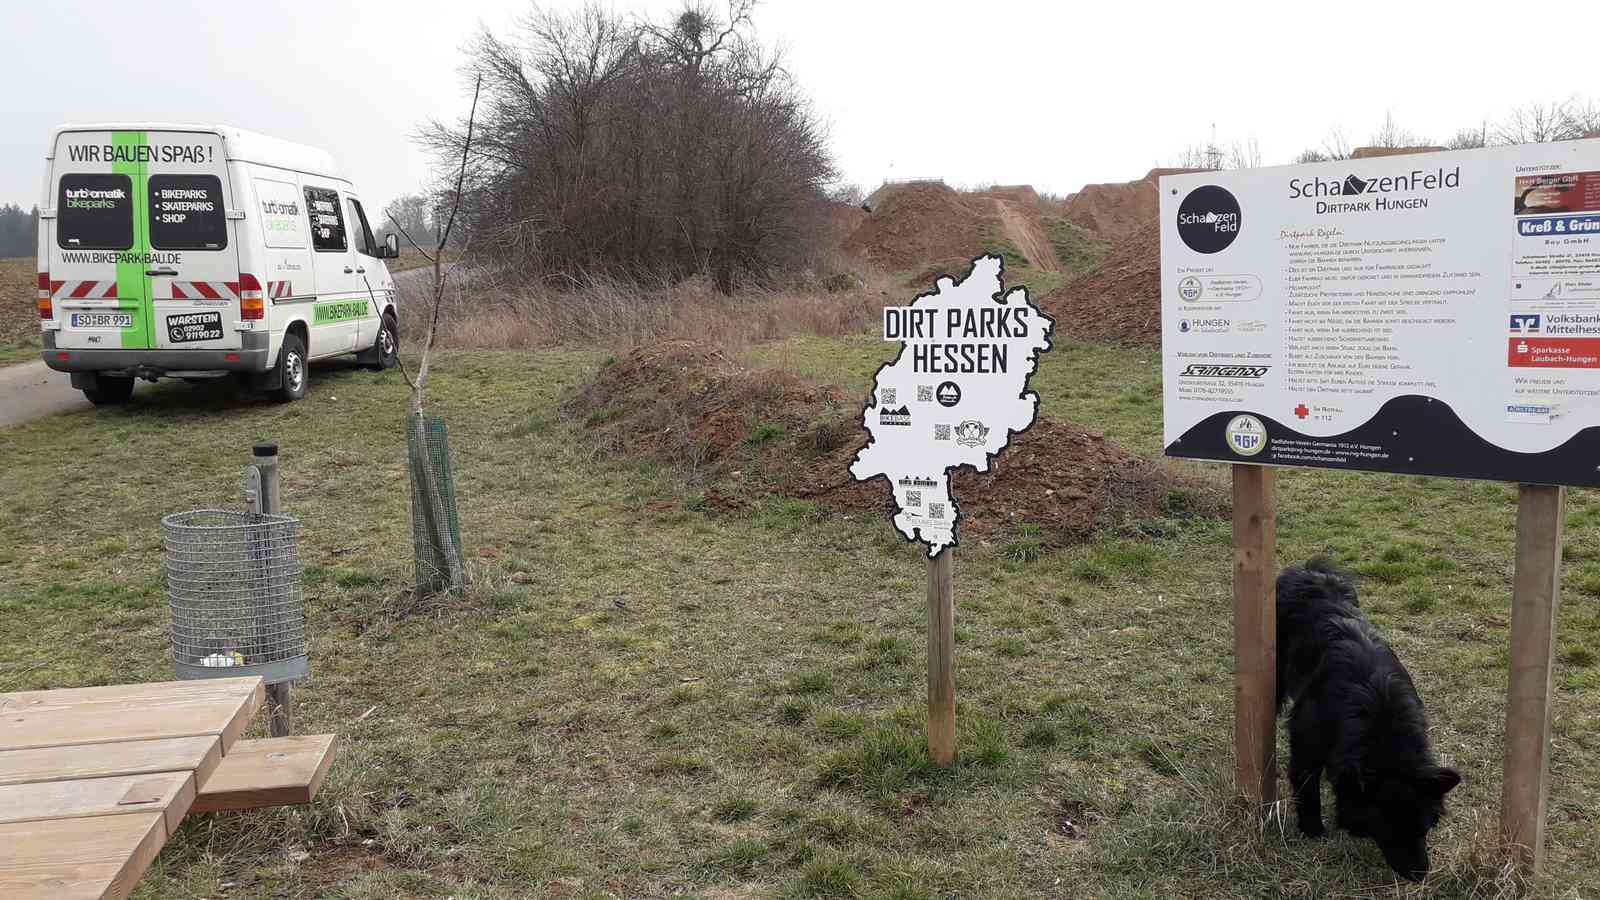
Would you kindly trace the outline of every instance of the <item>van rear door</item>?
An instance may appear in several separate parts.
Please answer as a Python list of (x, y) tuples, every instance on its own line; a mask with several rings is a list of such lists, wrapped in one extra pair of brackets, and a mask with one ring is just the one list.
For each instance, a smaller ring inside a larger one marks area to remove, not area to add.
[(151, 159), (146, 166), (146, 212), (152, 264), (147, 270), (155, 347), (166, 349), (237, 349), (241, 347), (239, 249), (236, 245), (237, 220), (228, 217), (229, 209), (243, 209), (243, 204), (234, 202), (221, 138), (214, 133), (164, 131), (147, 133)]
[(62, 348), (129, 349), (185, 348), (232, 349), (239, 348), (239, 265), (233, 238), (236, 223), (226, 217), (231, 194), (221, 138), (212, 132), (118, 131), (61, 131), (55, 145), (51, 176), (56, 215), (49, 226), (49, 288), (62, 326), (55, 343)]
[(141, 132), (73, 131), (59, 133), (53, 151), (50, 189), (55, 216), (42, 219), (47, 256), (48, 289), (61, 327), (55, 343), (61, 348), (142, 349), (151, 347), (147, 276), (148, 250), (142, 209), (144, 184)]

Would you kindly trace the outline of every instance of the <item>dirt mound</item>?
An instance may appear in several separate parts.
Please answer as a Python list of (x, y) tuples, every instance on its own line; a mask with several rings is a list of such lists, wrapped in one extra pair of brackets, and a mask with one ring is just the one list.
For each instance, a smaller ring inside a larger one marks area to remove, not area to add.
[(873, 194), (872, 211), (844, 244), (847, 252), (863, 255), (892, 271), (918, 270), (953, 259), (970, 260), (976, 253), (1010, 245), (1034, 268), (1044, 272), (1061, 269), (1041, 214), (1040, 198), (1031, 186), (1003, 186), (980, 192), (957, 192), (941, 182), (910, 182), (883, 186)]
[(1351, 159), (1363, 159), (1446, 151), (1447, 147), (1420, 145), (1408, 147), (1364, 147), (1356, 148), (1350, 155)]
[(1157, 218), (1153, 215), (1133, 229), (1097, 267), (1042, 298), (1039, 302), (1045, 311), (1055, 317), (1059, 327), (1072, 338), (1141, 346), (1159, 346), (1160, 298), (1159, 234)]
[(1099, 238), (1118, 239), (1131, 233), (1147, 220), (1155, 217), (1159, 211), (1158, 178), (1164, 175), (1181, 174), (1200, 170), (1169, 168), (1157, 168), (1149, 171), (1143, 178), (1131, 182), (1090, 184), (1068, 198), (1064, 210), (1065, 218)]
[(914, 182), (882, 188), (872, 212), (846, 241), (845, 250), (867, 257), (892, 271), (909, 270), (933, 261), (973, 255), (984, 245), (985, 228), (994, 217), (990, 202), (971, 203), (959, 193), (939, 182)]
[[(708, 504), (720, 509), (736, 509), (768, 492), (811, 501), (830, 511), (888, 513), (893, 509), (889, 487), (881, 480), (857, 484), (848, 477), (848, 465), (868, 438), (860, 420), (860, 398), (847, 397), (835, 387), (814, 385), (778, 371), (741, 369), (712, 347), (692, 342), (673, 342), (646, 347), (604, 369), (566, 408), (593, 436), (600, 450), (649, 458), (677, 466), (684, 475), (710, 485)], [(1084, 539), (1095, 531), (1176, 516), (1220, 514), (1224, 507), (1219, 491), (1173, 474), (1158, 463), (1138, 457), (1100, 435), (1067, 423), (1045, 420), (1017, 439), (986, 476), (961, 468), (953, 476), (964, 539), (1012, 538), (1021, 522), (1040, 527), (1042, 541), (1060, 544)]]

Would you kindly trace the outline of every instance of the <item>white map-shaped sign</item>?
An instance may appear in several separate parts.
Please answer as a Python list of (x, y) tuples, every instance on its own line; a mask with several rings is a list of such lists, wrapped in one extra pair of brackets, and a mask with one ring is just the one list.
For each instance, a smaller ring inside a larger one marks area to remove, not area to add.
[(888, 478), (895, 500), (894, 526), (907, 540), (923, 542), (931, 559), (957, 542), (958, 508), (949, 488), (950, 472), (962, 465), (987, 473), (992, 459), (1036, 420), (1039, 397), (1026, 389), (1029, 377), (1036, 371), (1040, 353), (1050, 350), (1053, 321), (1029, 301), (1025, 287), (1004, 290), (1002, 258), (990, 255), (976, 258), (969, 273), (959, 282), (947, 275), (938, 279), (933, 292), (918, 296), (910, 306), (884, 308), (883, 340), (901, 343), (899, 355), (879, 369), (864, 411), (864, 423), (872, 438), (851, 463), (850, 472), (855, 481)]

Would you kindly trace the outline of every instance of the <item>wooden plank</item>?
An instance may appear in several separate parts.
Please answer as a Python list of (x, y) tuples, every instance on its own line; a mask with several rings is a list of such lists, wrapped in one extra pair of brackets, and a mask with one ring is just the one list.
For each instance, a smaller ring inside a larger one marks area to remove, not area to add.
[(1502, 828), (1507, 843), (1515, 847), (1521, 865), (1535, 875), (1543, 865), (1548, 783), (1548, 767), (1551, 721), (1551, 698), (1566, 488), (1526, 484), (1520, 485), (1504, 753), (1504, 772), (1502, 794)]
[(205, 812), (303, 804), (309, 802), (320, 788), (333, 758), (335, 735), (326, 734), (239, 741), (223, 760), (194, 801), (192, 812)]
[(158, 812), (70, 819), (0, 825), (0, 895), (9, 900), (120, 900), (127, 897), (166, 841), (167, 831), (163, 815)]
[(110, 703), (138, 705), (143, 703), (228, 697), (243, 697), (249, 694), (261, 679), (257, 676), (141, 683), (0, 693), (0, 713), (33, 706), (71, 706), (81, 704)]
[(165, 772), (160, 773), (47, 782), (0, 786), (0, 824), (60, 819), (162, 812), (166, 817), (169, 832), (176, 828), (193, 801), (195, 791), (193, 774), (189, 772)]
[(1250, 802), (1272, 804), (1277, 796), (1275, 680), (1276, 670), (1275, 544), (1276, 540), (1275, 469), (1259, 466), (1233, 465), (1235, 719), (1234, 732), (1236, 786)]
[(928, 562), (928, 701), (929, 705), (928, 746), (933, 761), (939, 766), (950, 766), (954, 762), (956, 750), (954, 659), (954, 644), (953, 549), (946, 548)]
[(223, 751), (240, 735), (262, 703), (264, 689), (260, 678), (219, 680), (228, 689), (209, 691), (187, 689), (191, 685), (211, 683), (202, 681), (168, 683), (165, 690), (140, 692), (132, 695), (83, 696), (83, 692), (117, 690), (113, 688), (74, 689), (61, 692), (66, 697), (54, 697), (55, 691), (0, 695), (0, 751), (34, 748), (158, 739), (213, 734), (222, 736)]
[(221, 759), (221, 741), (215, 734), (190, 737), (4, 751), (0, 751), (0, 785), (167, 772), (194, 772), (198, 783), (204, 783)]

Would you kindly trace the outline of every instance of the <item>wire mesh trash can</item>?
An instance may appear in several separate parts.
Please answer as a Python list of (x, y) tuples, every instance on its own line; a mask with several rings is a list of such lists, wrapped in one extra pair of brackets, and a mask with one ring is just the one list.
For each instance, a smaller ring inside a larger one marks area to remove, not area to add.
[(170, 634), (177, 678), (192, 679), (258, 675), (272, 685), (305, 677), (308, 669), (301, 572), (297, 549), (300, 523), (296, 517), (221, 510), (199, 510), (168, 515), (162, 521), (166, 563), (166, 583), (172, 618)]

